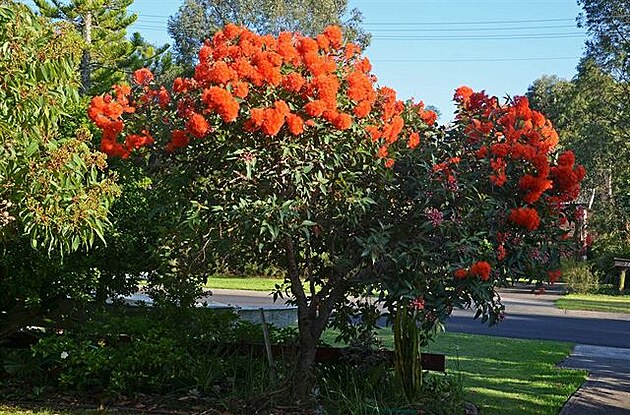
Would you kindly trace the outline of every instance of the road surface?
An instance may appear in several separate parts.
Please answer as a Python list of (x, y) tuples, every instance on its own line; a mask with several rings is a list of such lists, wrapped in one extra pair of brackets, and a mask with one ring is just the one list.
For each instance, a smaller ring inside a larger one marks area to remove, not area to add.
[[(505, 289), (501, 291), (502, 300), (506, 307), (506, 319), (497, 326), (489, 327), (473, 319), (474, 312), (467, 310), (455, 310), (446, 326), (448, 331), (519, 338), (567, 341), (582, 344), (630, 348), (630, 314), (561, 310), (554, 307), (554, 302), (559, 296), (557, 290), (540, 295), (535, 295), (528, 289)], [(284, 307), (282, 299), (275, 303), (269, 293), (250, 291), (213, 289), (212, 302), (247, 307), (270, 307), (279, 308)]]

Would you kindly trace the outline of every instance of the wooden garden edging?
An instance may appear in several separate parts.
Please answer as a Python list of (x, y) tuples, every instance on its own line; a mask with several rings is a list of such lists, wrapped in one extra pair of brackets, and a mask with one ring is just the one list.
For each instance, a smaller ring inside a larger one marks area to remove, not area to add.
[[(318, 363), (336, 363), (342, 361), (345, 356), (349, 355), (348, 348), (330, 347), (325, 347), (321, 346), (317, 348), (315, 360)], [(258, 356), (265, 356), (265, 345), (261, 344), (255, 344), (235, 343), (233, 344), (220, 344), (232, 353), (247, 354)], [(441, 354), (427, 353), (421, 353), (422, 368), (425, 370), (445, 372), (445, 355)], [(276, 345), (272, 345), (271, 350), (274, 356), (296, 356), (298, 350), (297, 346)], [(394, 353), (390, 350), (379, 350), (375, 352), (386, 358), (386, 360), (393, 363)]]

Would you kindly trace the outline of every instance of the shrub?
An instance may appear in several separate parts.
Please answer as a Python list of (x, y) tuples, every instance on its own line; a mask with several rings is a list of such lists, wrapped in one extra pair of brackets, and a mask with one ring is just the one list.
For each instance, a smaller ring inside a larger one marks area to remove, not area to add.
[(580, 261), (569, 259), (565, 259), (562, 264), (562, 278), (567, 284), (567, 288), (569, 291), (581, 294), (594, 293), (598, 292), (600, 285), (600, 277), (598, 272), (591, 270), (591, 265), (587, 262)]
[[(173, 391), (194, 389), (205, 394), (213, 395), (220, 391), (242, 394), (263, 392), (273, 387), (260, 381), (265, 379), (266, 365), (264, 359), (237, 355), (223, 343), (262, 343), (263, 337), (261, 327), (237, 319), (234, 313), (203, 309), (185, 311), (141, 310), (132, 315), (104, 313), (67, 329), (63, 333), (50, 335), (42, 339), (32, 349), (48, 384), (63, 389), (87, 392), (102, 391), (114, 393), (162, 393)], [(292, 331), (271, 329), (272, 341), (277, 343), (293, 339)]]

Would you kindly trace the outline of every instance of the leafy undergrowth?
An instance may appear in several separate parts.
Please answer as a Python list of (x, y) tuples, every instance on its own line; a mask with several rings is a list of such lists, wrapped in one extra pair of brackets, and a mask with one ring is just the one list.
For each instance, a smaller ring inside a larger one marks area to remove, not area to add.
[(615, 296), (611, 295), (591, 294), (569, 294), (564, 296), (556, 301), (556, 307), (563, 309), (574, 310), (599, 311), (621, 313), (630, 313), (630, 295), (621, 295)]

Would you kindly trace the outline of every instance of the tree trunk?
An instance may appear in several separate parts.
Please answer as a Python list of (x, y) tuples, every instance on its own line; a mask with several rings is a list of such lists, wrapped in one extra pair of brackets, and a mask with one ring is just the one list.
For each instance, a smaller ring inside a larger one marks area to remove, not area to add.
[(396, 374), (402, 390), (406, 398), (409, 403), (413, 402), (418, 397), (422, 384), (422, 369), (420, 356), (419, 337), (419, 328), (417, 327), (415, 311), (411, 310), (407, 304), (399, 304), (394, 320), (394, 361)]
[(84, 18), (83, 31), (83, 36), (85, 43), (85, 47), (83, 51), (80, 67), (81, 79), (82, 84), (80, 90), (82, 95), (88, 95), (91, 85), (90, 79), (91, 73), (90, 67), (91, 61), (90, 54), (92, 22), (92, 15), (90, 11), (88, 11)]
[(306, 328), (300, 320), (299, 335), (299, 345), (298, 360), (295, 371), (294, 380), (294, 393), (299, 404), (306, 405), (313, 403), (315, 397), (313, 394), (313, 389), (316, 380), (314, 370), (315, 359), (318, 336), (313, 336), (311, 332), (312, 326), (310, 321), (306, 322)]

